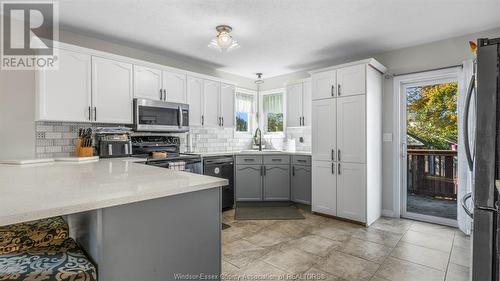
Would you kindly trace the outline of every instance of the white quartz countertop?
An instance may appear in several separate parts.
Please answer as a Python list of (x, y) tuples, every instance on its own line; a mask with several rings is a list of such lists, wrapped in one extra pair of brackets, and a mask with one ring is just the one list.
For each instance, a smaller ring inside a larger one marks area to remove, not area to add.
[(24, 165), (0, 165), (0, 226), (50, 217), (75, 213), (175, 195), (218, 187), (228, 184), (228, 180), (224, 179), (177, 171), (136, 163), (139, 159), (130, 158), (124, 159), (102, 159), (98, 161), (86, 163), (72, 163), (56, 162), (44, 164)]
[(295, 155), (312, 156), (311, 152), (307, 151), (289, 151), (267, 150), (260, 151), (256, 150), (245, 150), (241, 151), (239, 150), (237, 151), (224, 151), (216, 152), (218, 151), (212, 152), (195, 152), (192, 154), (200, 155), (203, 157), (219, 156), (242, 155), (263, 155), (276, 154)]

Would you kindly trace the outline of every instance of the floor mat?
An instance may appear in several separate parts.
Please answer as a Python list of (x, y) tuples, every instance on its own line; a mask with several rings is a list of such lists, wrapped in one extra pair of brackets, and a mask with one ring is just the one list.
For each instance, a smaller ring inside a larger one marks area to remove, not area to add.
[(237, 202), (235, 210), (235, 220), (288, 220), (305, 219), (305, 218), (294, 204), (289, 202)]

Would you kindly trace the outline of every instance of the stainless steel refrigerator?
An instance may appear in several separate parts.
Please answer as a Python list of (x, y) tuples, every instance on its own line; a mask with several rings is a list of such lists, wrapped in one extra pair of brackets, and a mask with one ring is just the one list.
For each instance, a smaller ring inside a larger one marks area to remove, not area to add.
[[(472, 78), (467, 101), (470, 101), (470, 96), (475, 93), (476, 120), (475, 145), (471, 149), (466, 137), (466, 152), (469, 164), (473, 172), (472, 203), (473, 209), (472, 254), (472, 281), (486, 281), (499, 280), (500, 218), (498, 214), (499, 187), (495, 181), (500, 178), (500, 87), (500, 38), (495, 39), (478, 39), (477, 54), (476, 76)], [(466, 106), (471, 105), (466, 101)]]

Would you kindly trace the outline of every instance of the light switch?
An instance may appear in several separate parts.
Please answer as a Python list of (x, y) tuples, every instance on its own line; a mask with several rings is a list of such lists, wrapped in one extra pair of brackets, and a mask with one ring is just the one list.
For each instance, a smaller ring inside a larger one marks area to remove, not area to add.
[(386, 142), (392, 142), (393, 138), (393, 134), (391, 133), (384, 133), (383, 136), (383, 141)]

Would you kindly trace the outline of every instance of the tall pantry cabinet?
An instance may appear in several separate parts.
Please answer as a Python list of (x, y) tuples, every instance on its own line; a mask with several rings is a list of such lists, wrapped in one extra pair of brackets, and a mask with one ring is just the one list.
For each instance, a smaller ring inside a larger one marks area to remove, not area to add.
[(369, 225), (381, 216), (382, 204), (382, 78), (386, 68), (374, 59), (369, 59), (318, 70), (311, 72), (312, 80), (312, 211), (360, 222)]

